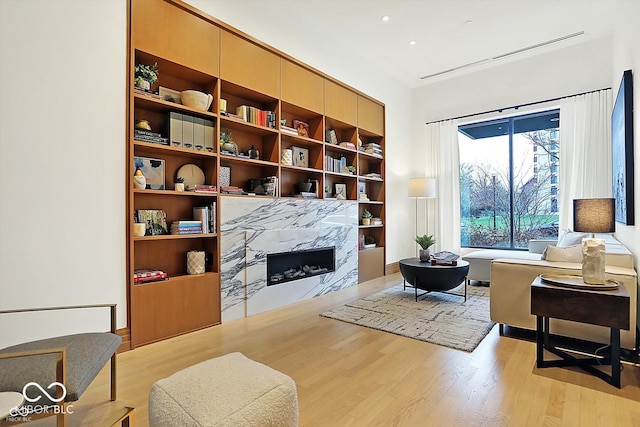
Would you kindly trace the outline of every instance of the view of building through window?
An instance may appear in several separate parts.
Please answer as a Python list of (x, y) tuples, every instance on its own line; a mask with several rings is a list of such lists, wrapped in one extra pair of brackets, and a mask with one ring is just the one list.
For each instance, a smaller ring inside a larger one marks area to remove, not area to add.
[(512, 249), (527, 249), (529, 239), (556, 237), (558, 232), (558, 199), (560, 191), (558, 176), (559, 160), (559, 110), (537, 113), (459, 126), (461, 205), (461, 246), (466, 247), (484, 247)]

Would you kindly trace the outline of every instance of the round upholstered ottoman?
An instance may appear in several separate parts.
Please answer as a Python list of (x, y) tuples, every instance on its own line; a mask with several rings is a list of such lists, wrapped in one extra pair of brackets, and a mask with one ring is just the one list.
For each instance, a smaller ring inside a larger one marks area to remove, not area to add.
[(265, 365), (251, 360), (240, 353), (231, 353), (189, 367), (154, 383), (151, 389), (149, 399), (149, 422), (151, 427), (168, 426), (262, 426), (298, 426), (298, 407), (296, 385), (290, 377)]

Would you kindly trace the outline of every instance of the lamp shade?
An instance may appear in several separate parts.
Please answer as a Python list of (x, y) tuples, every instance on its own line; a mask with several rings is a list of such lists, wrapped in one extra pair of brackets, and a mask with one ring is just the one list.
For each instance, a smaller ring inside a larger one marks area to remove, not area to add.
[(611, 198), (596, 198), (592, 199), (573, 199), (574, 231), (596, 233), (609, 233), (615, 231), (615, 199)]
[(436, 192), (436, 180), (433, 178), (413, 178), (409, 180), (409, 197), (416, 198), (435, 198)]

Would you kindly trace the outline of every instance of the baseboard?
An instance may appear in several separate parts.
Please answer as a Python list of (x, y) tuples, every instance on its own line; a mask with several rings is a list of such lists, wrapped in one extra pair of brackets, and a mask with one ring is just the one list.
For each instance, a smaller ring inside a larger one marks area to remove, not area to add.
[(117, 353), (120, 353), (131, 350), (131, 336), (130, 329), (128, 328), (123, 328), (116, 330), (116, 334), (122, 338), (122, 342), (117, 351)]
[(385, 267), (385, 275), (390, 275), (396, 273), (397, 273), (400, 271), (399, 266), (399, 262), (393, 262), (395, 263), (387, 264)]

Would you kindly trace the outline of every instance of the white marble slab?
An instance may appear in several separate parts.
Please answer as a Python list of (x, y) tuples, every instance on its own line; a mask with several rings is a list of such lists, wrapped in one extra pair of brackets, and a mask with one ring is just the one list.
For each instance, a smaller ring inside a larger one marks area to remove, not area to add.
[[(358, 279), (358, 204), (352, 201), (332, 201), (289, 199), (225, 197), (221, 196), (221, 216), (220, 220), (222, 313), (223, 322), (259, 313), (356, 284)], [(336, 268), (333, 272), (267, 287), (267, 254), (326, 247), (335, 247)]]

